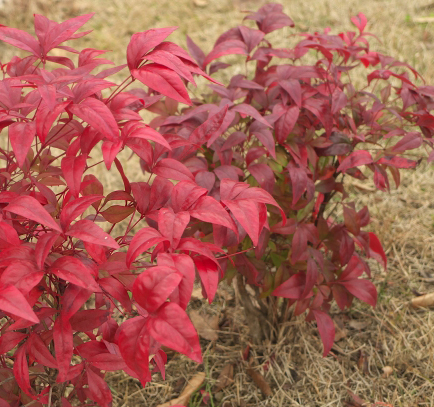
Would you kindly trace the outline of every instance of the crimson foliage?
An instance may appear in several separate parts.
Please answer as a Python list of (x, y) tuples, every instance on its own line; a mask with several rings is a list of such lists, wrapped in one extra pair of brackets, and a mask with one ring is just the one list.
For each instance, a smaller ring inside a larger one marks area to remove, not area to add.
[[(414, 168), (418, 162), (406, 157), (407, 151), (423, 146), (431, 148), (434, 118), (431, 114), (433, 87), (415, 87), (406, 72), (396, 73), (395, 67), (411, 67), (369, 50), (363, 14), (353, 19), (360, 33), (303, 34), (304, 39), (291, 48), (274, 49), (265, 37), (267, 33), (293, 24), (278, 5), (272, 3), (245, 18), (256, 21), (258, 30), (240, 26), (223, 33), (207, 56), (189, 39), (190, 54), (165, 39), (175, 28), (149, 30), (133, 35), (127, 49), (127, 64), (100, 70), (111, 61), (99, 57), (105, 52), (89, 48), (79, 51), (62, 43), (89, 34), (78, 31), (93, 15), (84, 15), (59, 24), (35, 14), (35, 37), (18, 29), (0, 26), (0, 39), (30, 54), (1, 65), (4, 78), (0, 82), (0, 126), (5, 140), (0, 150), (0, 318), (0, 407), (47, 404), (68, 407), (73, 400), (93, 400), (98, 406), (111, 406), (112, 396), (103, 376), (106, 371), (123, 370), (146, 385), (154, 370), (164, 374), (165, 356), (163, 344), (201, 363), (202, 357), (197, 334), (185, 311), (190, 299), (197, 273), (209, 302), (213, 300), (219, 282), (235, 268), (246, 277), (247, 283), (259, 286), (263, 296), (273, 295), (289, 298), (298, 315), (309, 309), (307, 318), (316, 320), (326, 355), (333, 344), (334, 328), (327, 312), (333, 299), (342, 308), (350, 306), (354, 296), (375, 306), (376, 287), (361, 274), (371, 275), (365, 257), (374, 257), (386, 266), (386, 257), (376, 235), (361, 230), (369, 224), (369, 210), (349, 204), (342, 179), (347, 176), (365, 179), (360, 167), (372, 172), (377, 189), (389, 189), (388, 171), (398, 186), (400, 168)], [(251, 76), (235, 75), (226, 88), (209, 76), (228, 65), (213, 61), (227, 54), (243, 54)], [(139, 157), (148, 181), (128, 180), (117, 154), (126, 148)], [(190, 100), (185, 83), (195, 84), (194, 74), (210, 79), (214, 93), (208, 101)], [(97, 164), (120, 174), (125, 189), (108, 191), (90, 171)], [(366, 78), (380, 91), (356, 90), (349, 79), (350, 70), (361, 64), (371, 69)], [(160, 115), (147, 126), (138, 112), (146, 108)], [(119, 86), (106, 78), (123, 70), (129, 73)], [(76, 59), (48, 55), (53, 48), (77, 55)], [(343, 221), (330, 217), (330, 206), (343, 208)], [(317, 56), (315, 65), (302, 65), (304, 55)], [(270, 65), (273, 58), (290, 60), (291, 64)], [(131, 84), (140, 82), (148, 88), (126, 90)], [(92, 157), (100, 153), (104, 159), (96, 164)], [(180, 102), (191, 107), (177, 110)]]

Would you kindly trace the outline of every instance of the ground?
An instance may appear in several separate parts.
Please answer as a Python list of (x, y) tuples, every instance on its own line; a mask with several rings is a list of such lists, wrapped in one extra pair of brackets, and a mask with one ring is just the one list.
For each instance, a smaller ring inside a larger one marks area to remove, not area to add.
[[(145, 389), (124, 374), (112, 374), (108, 376), (116, 407), (156, 406), (179, 396), (189, 380), (204, 372), (204, 384), (190, 397), (189, 406), (200, 406), (202, 395), (209, 406), (235, 407), (248, 406), (391, 406), (395, 407), (434, 406), (434, 314), (428, 309), (413, 309), (408, 302), (418, 294), (434, 291), (434, 204), (432, 200), (434, 173), (432, 166), (421, 166), (415, 171), (404, 173), (400, 189), (387, 194), (353, 183), (350, 188), (359, 204), (368, 204), (373, 218), (372, 229), (384, 244), (389, 262), (387, 272), (378, 266), (374, 266), (373, 280), (379, 291), (378, 306), (374, 309), (357, 302), (352, 310), (343, 313), (333, 307), (332, 313), (337, 329), (337, 341), (330, 354), (322, 359), (322, 346), (315, 327), (304, 322), (303, 318), (293, 319), (281, 332), (276, 345), (250, 346), (245, 319), (232, 287), (223, 286), (214, 304), (208, 306), (198, 293), (190, 308), (199, 312), (215, 329), (211, 331), (211, 340), (202, 338), (204, 365), (196, 365), (180, 355), (171, 354), (165, 382), (158, 373)], [(219, 34), (241, 22), (243, 10), (255, 10), (265, 2), (257, 0), (158, 0), (127, 1), (119, 0), (82, 0), (56, 1), (7, 0), (0, 10), (1, 24), (31, 31), (32, 13), (41, 13), (54, 20), (59, 21), (89, 12), (97, 13), (87, 26), (95, 31), (81, 41), (81, 46), (112, 50), (110, 58), (118, 64), (123, 63), (126, 46), (132, 33), (155, 27), (180, 26), (170, 39), (185, 47), (187, 34), (208, 52)], [(309, 30), (321, 30), (328, 26), (335, 32), (351, 28), (349, 18), (359, 12), (366, 13), (369, 28), (382, 42), (373, 42), (374, 48), (411, 64), (424, 76), (428, 84), (434, 84), (434, 26), (429, 22), (434, 6), (427, 1), (381, 0), (348, 0), (345, 4), (331, 0), (285, 1), (285, 10), (295, 21), (297, 29), (280, 33), (282, 44), (291, 33)], [(0, 44), (1, 60), (4, 64), (12, 55), (11, 47)], [(101, 174), (107, 183), (111, 182), (111, 172)], [(224, 74), (216, 79), (225, 83)]]

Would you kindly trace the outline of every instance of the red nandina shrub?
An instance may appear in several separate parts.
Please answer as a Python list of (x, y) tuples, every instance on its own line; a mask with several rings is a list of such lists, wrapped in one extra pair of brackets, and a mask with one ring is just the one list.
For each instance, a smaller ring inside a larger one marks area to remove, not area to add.
[[(182, 161), (195, 177), (195, 181), (225, 205), (237, 226), (237, 231), (214, 224), (212, 230), (204, 224), (201, 229), (207, 239), (233, 253), (246, 250), (220, 263), (228, 279), (240, 272), (248, 284), (255, 286), (261, 300), (274, 296), (286, 298), (283, 302), (270, 302), (274, 306), (283, 305), (278, 319), (287, 314), (288, 307), (295, 304), (293, 315), (307, 314), (306, 319), (316, 321), (324, 346), (324, 356), (331, 350), (334, 338), (334, 324), (328, 313), (333, 300), (342, 309), (350, 306), (355, 297), (373, 306), (377, 300), (376, 287), (363, 275), (372, 276), (366, 258), (375, 258), (386, 268), (387, 259), (377, 235), (364, 230), (370, 222), (368, 207), (358, 208), (349, 199), (344, 180), (349, 177), (364, 180), (371, 177), (380, 191), (390, 190), (390, 176), (398, 188), (400, 181), (400, 169), (414, 168), (419, 164), (420, 146), (431, 152), (434, 118), (430, 112), (433, 108), (434, 86), (415, 86), (410, 77), (411, 72), (417, 80), (419, 74), (407, 64), (370, 50), (365, 16), (361, 14), (351, 19), (358, 31), (331, 35), (328, 29), (323, 33), (304, 33), (292, 38), (286, 48), (274, 48), (267, 39), (267, 33), (294, 24), (278, 4), (269, 4), (244, 19), (256, 21), (257, 30), (241, 25), (222, 34), (207, 55), (189, 38), (188, 47), (201, 69), (211, 74), (230, 65), (217, 60), (225, 55), (239, 54), (247, 74), (235, 74), (227, 86), (209, 85), (213, 92), (189, 107), (169, 110), (161, 101), (151, 107), (159, 116), (152, 124), (164, 135), (177, 135), (201, 145), (203, 131), (212, 131), (200, 154), (192, 152), (190, 146), (173, 149), (166, 157)], [(270, 193), (278, 204), (261, 211), (248, 199), (253, 190), (247, 188), (246, 183)], [(211, 127), (209, 121), (222, 116), (221, 124)], [(268, 326), (263, 317), (256, 326)], [(350, 76), (357, 67), (357, 82)], [(225, 191), (229, 182), (233, 185), (230, 194)], [(251, 302), (246, 309), (253, 316)], [(145, 159), (142, 167), (149, 168)], [(432, 151), (428, 160), (434, 159)], [(282, 210), (286, 219), (281, 220)]]
[[(127, 49), (127, 64), (93, 72), (111, 61), (98, 57), (105, 52), (89, 48), (79, 51), (61, 44), (89, 33), (76, 33), (92, 15), (78, 17), (59, 24), (35, 14), (35, 37), (18, 29), (0, 26), (0, 39), (30, 54), (1, 65), (4, 78), (0, 82), (0, 123), (4, 139), (0, 151), (0, 319), (0, 406), (45, 405), (68, 407), (75, 400), (110, 407), (112, 398), (103, 373), (121, 369), (146, 384), (155, 370), (163, 374), (166, 358), (162, 344), (200, 362), (202, 358), (197, 334), (185, 311), (197, 272), (208, 300), (213, 300), (219, 281), (231, 273), (228, 258), (265, 297), (271, 294), (288, 298), (298, 314), (309, 309), (308, 318), (316, 320), (327, 354), (333, 341), (334, 329), (327, 312), (334, 298), (341, 308), (351, 305), (353, 295), (375, 306), (376, 292), (372, 283), (359, 277), (370, 270), (363, 257), (375, 257), (387, 263), (378, 238), (362, 230), (369, 222), (368, 210), (347, 202), (343, 181), (344, 175), (365, 179), (358, 166), (373, 171), (376, 186), (383, 191), (389, 187), (387, 170), (399, 185), (399, 168), (414, 168), (417, 162), (404, 157), (404, 152), (430, 143), (434, 120), (431, 114), (433, 87), (415, 87), (406, 73), (394, 73), (398, 62), (369, 50), (362, 14), (353, 20), (361, 32), (336, 35), (314, 33), (290, 49), (273, 49), (264, 36), (275, 29), (293, 24), (278, 5), (268, 5), (246, 18), (256, 20), (259, 30), (241, 26), (224, 33), (207, 57), (190, 41), (191, 56), (174, 44), (164, 40), (175, 28), (149, 30), (133, 35)], [(254, 72), (251, 77), (235, 76), (226, 88), (208, 76), (225, 65), (211, 61), (230, 53), (245, 55)], [(347, 73), (360, 62), (367, 67), (381, 63), (381, 69), (370, 72), (367, 81), (386, 85), (379, 94), (353, 88)], [(195, 83), (193, 75), (200, 75), (214, 82), (214, 94), (208, 102), (190, 100), (185, 83)], [(127, 179), (118, 154), (126, 148), (140, 158), (147, 181)], [(124, 190), (108, 190), (90, 170), (99, 164), (119, 173)], [(315, 66), (299, 65), (301, 58), (313, 49), (320, 55)], [(161, 114), (149, 127), (138, 112), (146, 108)], [(128, 77), (119, 86), (105, 78), (128, 68)], [(330, 216), (330, 205), (343, 207), (343, 222)], [(76, 54), (76, 58), (48, 55), (53, 48)], [(292, 60), (292, 64), (269, 65), (273, 57)], [(147, 88), (124, 90), (134, 82), (142, 82)], [(180, 102), (192, 106), (172, 116)], [(386, 82), (394, 76), (400, 87)]]

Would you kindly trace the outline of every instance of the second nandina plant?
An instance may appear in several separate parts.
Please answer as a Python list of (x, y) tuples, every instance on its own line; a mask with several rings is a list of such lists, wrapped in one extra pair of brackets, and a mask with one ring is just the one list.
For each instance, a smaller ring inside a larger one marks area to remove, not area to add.
[[(385, 254), (376, 236), (363, 230), (369, 223), (369, 211), (348, 202), (344, 177), (364, 179), (372, 173), (376, 187), (387, 191), (390, 175), (398, 186), (400, 168), (414, 168), (417, 163), (409, 150), (432, 146), (434, 88), (414, 85), (404, 69), (417, 73), (408, 66), (369, 49), (363, 14), (353, 19), (359, 33), (349, 32), (336, 36), (326, 33), (303, 34), (304, 39), (288, 48), (273, 48), (265, 34), (294, 23), (273, 3), (248, 16), (259, 29), (239, 26), (223, 34), (207, 56), (190, 40), (190, 54), (165, 39), (175, 28), (149, 30), (133, 35), (127, 49), (127, 65), (100, 69), (111, 61), (100, 57), (105, 51), (89, 48), (79, 51), (62, 43), (88, 34), (77, 32), (92, 15), (78, 17), (59, 24), (35, 14), (35, 37), (18, 29), (0, 26), (0, 39), (30, 54), (1, 65), (3, 78), (0, 82), (0, 125), (2, 129), (0, 183), (0, 407), (49, 405), (67, 407), (77, 402), (109, 407), (113, 398), (103, 376), (108, 371), (123, 370), (145, 385), (156, 370), (163, 374), (166, 360), (163, 344), (201, 363), (202, 358), (197, 334), (185, 311), (198, 275), (206, 297), (212, 302), (219, 281), (239, 273), (238, 289), (245, 293), (244, 278), (259, 294), (261, 307), (268, 298), (284, 297), (273, 305), (286, 307), (276, 314), (283, 320), (292, 304), (296, 315), (307, 311), (307, 318), (316, 321), (327, 355), (333, 343), (334, 327), (328, 312), (334, 299), (341, 309), (350, 306), (354, 297), (375, 306), (376, 288), (362, 273), (371, 274), (365, 258), (373, 257), (386, 264)], [(247, 74), (234, 76), (226, 88), (209, 76), (228, 65), (214, 60), (230, 53), (245, 56)], [(214, 94), (203, 100), (190, 100), (186, 87), (198, 74), (212, 81)], [(118, 155), (124, 149), (139, 157), (145, 176), (136, 180), (128, 179)], [(92, 172), (99, 165), (120, 174), (123, 190), (107, 190)], [(350, 71), (357, 66), (368, 68), (366, 88), (357, 89), (350, 79)], [(144, 123), (139, 111), (146, 108), (160, 115), (149, 125)], [(128, 72), (119, 86), (106, 77), (122, 71)], [(75, 54), (75, 58), (49, 55), (53, 49)], [(132, 83), (146, 86), (131, 90)]]

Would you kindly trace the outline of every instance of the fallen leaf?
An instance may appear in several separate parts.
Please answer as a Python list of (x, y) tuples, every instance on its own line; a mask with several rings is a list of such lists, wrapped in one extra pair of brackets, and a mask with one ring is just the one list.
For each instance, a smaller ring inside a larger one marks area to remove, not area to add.
[(206, 0), (195, 0), (193, 1), (195, 6), (200, 7), (206, 7), (208, 5), (208, 1)]
[(193, 377), (188, 383), (184, 390), (180, 396), (166, 403), (158, 405), (157, 407), (168, 407), (183, 406), (187, 406), (190, 397), (194, 392), (200, 388), (205, 378), (205, 372), (200, 372)]
[(370, 403), (367, 402), (362, 399), (355, 394), (348, 390), (347, 391), (352, 400), (348, 402), (348, 400), (346, 403), (347, 407), (368, 407)]
[(362, 373), (366, 375), (369, 374), (369, 356), (366, 352), (362, 351), (360, 351), (359, 359), (357, 364), (359, 369)]
[(347, 336), (348, 332), (346, 328), (342, 317), (340, 316), (336, 316), (333, 318), (335, 329), (335, 342), (337, 342)]
[(234, 369), (234, 365), (232, 364), (228, 364), (224, 366), (224, 367), (221, 371), (213, 390), (215, 392), (217, 392), (228, 386), (233, 383)]
[(266, 381), (264, 377), (260, 373), (256, 371), (251, 368), (247, 368), (246, 372), (252, 379), (256, 385), (266, 397), (270, 396), (273, 394), (271, 389), (269, 385)]
[(215, 328), (218, 328), (218, 315), (217, 318), (217, 327), (216, 324), (216, 316), (206, 319), (200, 315), (198, 311), (192, 310), (189, 315), (192, 322), (196, 330), (201, 337), (208, 340), (213, 341), (218, 339), (218, 335)]
[(393, 372), (393, 368), (390, 366), (386, 366), (384, 367), (383, 368), (383, 375), (381, 375), (385, 378), (389, 377)]
[(350, 320), (348, 323), (348, 325), (352, 328), (356, 330), (362, 330), (369, 326), (370, 325), (370, 321), (364, 321)]
[(427, 293), (429, 294), (422, 295), (412, 299), (411, 302), (412, 307), (417, 308), (422, 308), (427, 307), (434, 306), (434, 293)]

